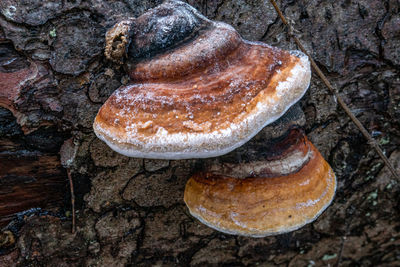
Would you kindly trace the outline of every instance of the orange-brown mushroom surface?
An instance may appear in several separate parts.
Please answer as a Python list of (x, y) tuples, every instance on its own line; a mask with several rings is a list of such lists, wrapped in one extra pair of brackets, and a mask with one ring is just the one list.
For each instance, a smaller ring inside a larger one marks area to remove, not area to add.
[[(301, 98), (308, 88), (311, 73), (308, 58), (299, 51), (285, 51), (262, 43), (243, 40), (233, 28), (225, 23), (210, 21), (189, 5), (178, 1), (168, 1), (158, 7), (127, 23), (131, 23), (132, 30), (112, 31), (129, 33), (128, 47), (126, 68), (132, 83), (120, 88), (107, 100), (98, 113), (93, 126), (97, 136), (107, 143), (114, 150), (127, 156), (172, 159), (211, 157), (227, 153), (247, 142), (265, 126), (276, 120)], [(107, 54), (121, 55), (115, 51)]]
[(331, 168), (316, 149), (299, 130), (294, 129), (283, 138), (270, 145), (270, 151), (264, 160), (234, 164), (230, 163), (209, 166), (208, 170), (194, 175), (187, 183), (184, 195), (184, 199), (192, 215), (208, 226), (225, 233), (256, 237), (260, 237), (293, 231), (314, 220), (326, 209), (333, 199), (336, 187), (336, 178)]

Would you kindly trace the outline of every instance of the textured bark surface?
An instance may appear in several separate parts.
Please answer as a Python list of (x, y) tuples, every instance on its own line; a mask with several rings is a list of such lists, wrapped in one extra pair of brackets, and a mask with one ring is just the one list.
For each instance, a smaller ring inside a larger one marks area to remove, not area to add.
[[(189, 215), (183, 201), (184, 186), (191, 174), (203, 164), (203, 160), (162, 161), (127, 158), (112, 151), (93, 134), (92, 123), (98, 109), (113, 91), (128, 80), (125, 72), (104, 58), (104, 34), (115, 22), (130, 16), (137, 16), (161, 2), (128, 0), (23, 1), (1, 0), (0, 6), (0, 222), (4, 227), (0, 236), (0, 266), (93, 266), (204, 265), (323, 266), (339, 264), (345, 266), (400, 266), (400, 181), (396, 181), (356, 128), (345, 115), (318, 78), (313, 77), (310, 89), (300, 102), (307, 118), (306, 133), (334, 169), (338, 179), (338, 188), (334, 202), (315, 222), (289, 234), (255, 239), (221, 234), (203, 225)], [(400, 0), (350, 0), (330, 1), (326, 0), (294, 1), (286, 0), (279, 3), (287, 16), (292, 20), (300, 38), (353, 111), (383, 148), (396, 168), (400, 169)], [(268, 0), (211, 0), (207, 1), (187, 1), (211, 19), (221, 20), (231, 24), (247, 39), (258, 40), (287, 49), (295, 49)], [(74, 181), (78, 208), (76, 234), (71, 234), (70, 206), (66, 172), (60, 162), (69, 166)], [(7, 227), (4, 222), (12, 214), (30, 207), (39, 207), (14, 216)], [(32, 197), (27, 206), (18, 196)], [(261, 133), (256, 137), (259, 141), (265, 136)], [(15, 210), (8, 203), (20, 205)]]

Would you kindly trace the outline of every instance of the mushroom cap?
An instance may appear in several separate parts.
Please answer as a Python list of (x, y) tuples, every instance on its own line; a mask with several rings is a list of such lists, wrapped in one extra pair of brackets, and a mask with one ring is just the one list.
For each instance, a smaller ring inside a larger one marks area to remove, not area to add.
[(308, 58), (299, 51), (288, 52), (262, 43), (243, 40), (233, 28), (225, 23), (208, 20), (187, 4), (177, 1), (169, 1), (137, 18), (132, 24), (134, 28), (128, 52), (127, 69), (132, 83), (116, 90), (100, 109), (93, 125), (96, 134), (114, 150), (127, 156), (147, 158), (176, 159), (213, 157), (228, 153), (248, 141), (264, 127), (278, 119), (295, 103), (302, 97), (308, 88), (311, 74)]
[(290, 134), (284, 139), (271, 147), (272, 154), (263, 161), (242, 163), (237, 165), (231, 163), (212, 166), (205, 172), (198, 173), (191, 177), (185, 187), (184, 200), (192, 215), (208, 226), (225, 233), (255, 237), (261, 237), (279, 234), (295, 230), (315, 220), (330, 204), (334, 196), (336, 188), (336, 178), (331, 168), (311, 142), (297, 130), (291, 130)]

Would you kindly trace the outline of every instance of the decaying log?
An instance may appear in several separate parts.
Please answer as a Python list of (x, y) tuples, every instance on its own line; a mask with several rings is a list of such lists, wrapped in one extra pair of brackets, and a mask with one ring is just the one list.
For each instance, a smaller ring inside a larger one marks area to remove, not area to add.
[[(62, 168), (58, 155), (47, 154), (37, 151), (31, 152), (23, 150), (16, 150), (18, 151), (8, 152), (4, 151), (0, 152), (0, 227), (5, 226), (13, 217), (17, 213), (33, 208), (40, 208), (49, 209), (62, 206), (66, 192), (66, 171)], [(1, 141), (0, 146), (0, 151), (3, 150), (5, 145), (10, 149), (10, 144), (5, 144)]]

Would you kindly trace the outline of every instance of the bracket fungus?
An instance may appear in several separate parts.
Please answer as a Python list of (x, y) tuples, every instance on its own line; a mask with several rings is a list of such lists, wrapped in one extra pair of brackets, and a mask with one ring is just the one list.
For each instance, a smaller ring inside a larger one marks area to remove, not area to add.
[(213, 157), (225, 154), (244, 144), (266, 126), (279, 118), (304, 95), (309, 85), (311, 73), (308, 58), (299, 51), (286, 51), (258, 42), (252, 42), (242, 39), (235, 29), (226, 23), (210, 21), (188, 4), (178, 1), (167, 1), (139, 17), (120, 22), (107, 33), (106, 56), (117, 62), (122, 62), (122, 57), (127, 56), (124, 64), (131, 80), (129, 84), (116, 90), (99, 110), (93, 126), (96, 135), (117, 152), (132, 157), (167, 159), (202, 158)]
[(282, 137), (271, 141), (267, 146), (269, 151), (265, 151), (264, 158), (254, 161), (238, 163), (226, 163), (209, 166), (207, 170), (196, 174), (188, 180), (185, 191), (184, 199), (192, 215), (208, 226), (225, 233), (256, 237), (280, 234), (295, 230), (315, 220), (327, 207), (332, 201), (336, 188), (336, 178), (331, 168), (318, 151), (299, 129), (294, 128)]
[(268, 143), (264, 145), (255, 159), (233, 163), (218, 163), (191, 177), (186, 186), (184, 199), (192, 215), (207, 225), (222, 232), (257, 237), (292, 231), (314, 220), (332, 201), (336, 187), (336, 178), (330, 167), (300, 129), (292, 126), (291, 119), (279, 119), (302, 97), (308, 88), (311, 76), (310, 64), (307, 56), (298, 51), (285, 51), (263, 43), (244, 40), (230, 25), (209, 20), (188, 4), (178, 1), (170, 0), (136, 18), (132, 18), (119, 22), (107, 32), (105, 56), (111, 60), (124, 66), (130, 78), (130, 82), (116, 90), (103, 105), (96, 116), (93, 126), (96, 135), (114, 150), (124, 155), (134, 157), (164, 159), (210, 158), (230, 153), (243, 153), (241, 146), (266, 127)]

